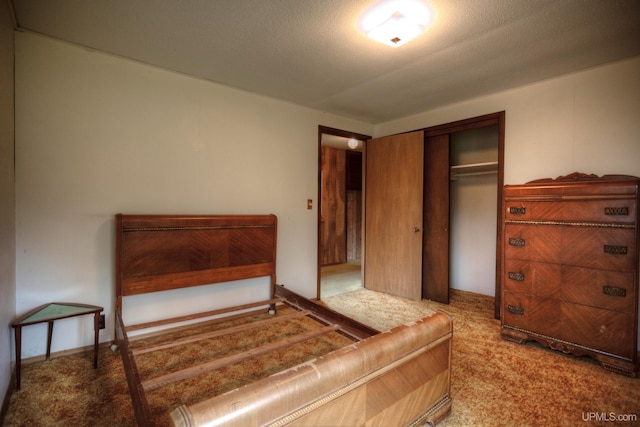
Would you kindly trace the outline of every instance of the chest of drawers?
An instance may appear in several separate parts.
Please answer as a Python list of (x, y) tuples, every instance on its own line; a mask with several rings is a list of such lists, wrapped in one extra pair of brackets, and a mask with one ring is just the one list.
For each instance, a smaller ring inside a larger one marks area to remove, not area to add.
[(503, 266), (502, 289), (502, 338), (521, 343), (532, 339), (547, 347), (567, 353), (589, 356), (599, 361), (604, 368), (629, 376), (636, 376), (638, 372), (638, 297), (639, 265), (638, 196), (639, 178), (628, 176), (597, 176), (576, 173), (564, 177), (534, 181), (523, 185), (509, 185), (504, 188)]

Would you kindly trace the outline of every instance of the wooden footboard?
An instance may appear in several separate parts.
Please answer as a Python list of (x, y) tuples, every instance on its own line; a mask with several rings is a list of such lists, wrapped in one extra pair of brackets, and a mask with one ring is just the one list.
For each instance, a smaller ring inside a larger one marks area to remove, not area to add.
[(172, 418), (176, 426), (241, 426), (286, 425), (303, 426), (334, 425), (363, 426), (435, 424), (450, 412), (450, 375), (452, 321), (448, 315), (438, 312), (411, 323), (403, 325), (272, 376), (224, 394), (188, 407), (182, 405), (171, 413)]

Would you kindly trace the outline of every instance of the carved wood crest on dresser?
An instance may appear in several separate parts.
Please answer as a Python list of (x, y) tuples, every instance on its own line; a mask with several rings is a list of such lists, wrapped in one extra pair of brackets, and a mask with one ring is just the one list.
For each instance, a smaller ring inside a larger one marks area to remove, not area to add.
[(596, 359), (606, 369), (633, 377), (638, 375), (638, 324), (639, 238), (638, 215), (640, 178), (623, 175), (606, 175), (602, 177), (577, 173), (557, 178), (537, 180), (523, 185), (508, 185), (504, 187), (504, 201), (502, 305), (502, 338), (521, 343), (532, 339), (552, 349), (580, 356), (586, 355)]

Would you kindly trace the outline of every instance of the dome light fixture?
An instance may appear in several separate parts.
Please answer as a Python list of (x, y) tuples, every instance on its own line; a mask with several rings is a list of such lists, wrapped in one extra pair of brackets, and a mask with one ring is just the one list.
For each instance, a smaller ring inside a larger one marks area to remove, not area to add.
[(350, 149), (354, 149), (358, 148), (359, 144), (359, 141), (353, 138), (351, 138), (347, 141), (347, 145)]
[(362, 18), (360, 22), (360, 27), (370, 38), (394, 48), (401, 46), (423, 33), (432, 21), (432, 15), (428, 6), (422, 0), (386, 0), (369, 9)]

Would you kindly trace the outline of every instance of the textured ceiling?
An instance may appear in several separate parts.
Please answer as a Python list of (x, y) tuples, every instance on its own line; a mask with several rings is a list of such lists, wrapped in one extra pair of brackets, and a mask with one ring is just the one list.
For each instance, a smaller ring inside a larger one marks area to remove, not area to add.
[(12, 0), (18, 27), (91, 48), (249, 91), (372, 123), (384, 122), (441, 106), (630, 57), (640, 55), (640, 0), (426, 0), (434, 15), (433, 23), (425, 34), (397, 49), (371, 41), (358, 29), (358, 20), (365, 11), (380, 1), (369, 0)]

